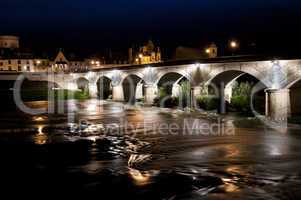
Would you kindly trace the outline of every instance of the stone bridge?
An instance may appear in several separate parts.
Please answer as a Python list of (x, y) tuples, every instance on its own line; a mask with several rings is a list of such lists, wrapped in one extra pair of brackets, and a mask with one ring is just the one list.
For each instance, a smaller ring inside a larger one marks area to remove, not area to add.
[[(143, 97), (146, 104), (152, 104), (160, 86), (168, 84), (171, 94), (175, 95), (178, 91), (180, 80), (184, 79), (190, 82), (192, 93), (194, 97), (201, 95), (205, 86), (213, 83), (218, 90), (223, 103), (231, 82), (244, 74), (247, 74), (257, 79), (260, 83), (257, 88), (265, 91), (265, 102), (266, 116), (279, 120), (285, 119), (291, 114), (291, 101), (297, 102), (290, 96), (290, 88), (296, 84), (301, 78), (301, 59), (286, 59), (237, 57), (238, 58), (222, 58), (205, 60), (187, 61), (175, 61), (146, 65), (138, 65), (108, 68), (104, 68), (84, 73), (57, 74), (37, 73), (29, 73), (25, 75), (29, 80), (42, 81), (48, 81), (57, 83), (61, 88), (73, 90), (85, 87), (89, 88), (90, 93), (92, 97), (96, 97), (102, 91), (111, 91), (113, 101), (132, 101)], [(0, 79), (16, 79), (16, 75), (0, 75)], [(221, 106), (221, 113), (225, 113), (225, 108)]]

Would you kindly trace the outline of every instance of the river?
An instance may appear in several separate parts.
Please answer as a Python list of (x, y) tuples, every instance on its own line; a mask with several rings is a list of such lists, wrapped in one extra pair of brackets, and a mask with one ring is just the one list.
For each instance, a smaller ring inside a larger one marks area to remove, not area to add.
[[(81, 101), (69, 101), (63, 102), (64, 113), (42, 114), (33, 116), (14, 109), (4, 109), (0, 114), (0, 156), (1, 160), (0, 169), (1, 195), (8, 193), (11, 197), (22, 194), (22, 198), (42, 195), (55, 196), (65, 195), (70, 196), (85, 195), (86, 199), (92, 199), (96, 196), (100, 199), (208, 199), (301, 199), (301, 135), (299, 126), (289, 126), (286, 130), (274, 129), (253, 121), (254, 119), (229, 116), (220, 117), (212, 114), (190, 113), (177, 110), (163, 109), (151, 107), (139, 107), (127, 106), (117, 103), (93, 100)], [(46, 108), (49, 103), (45, 101), (27, 103), (34, 108)], [(80, 128), (85, 126), (85, 131)]]

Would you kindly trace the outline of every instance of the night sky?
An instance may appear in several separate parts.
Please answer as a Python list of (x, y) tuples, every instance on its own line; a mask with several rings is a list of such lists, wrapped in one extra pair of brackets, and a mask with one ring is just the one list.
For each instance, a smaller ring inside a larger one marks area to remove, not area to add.
[(180, 45), (187, 46), (199, 47), (207, 43), (214, 42), (223, 47), (232, 37), (241, 41), (242, 47), (246, 49), (252, 44), (256, 44), (257, 51), (268, 52), (279, 52), (286, 53), (299, 51), (301, 44), (301, 2), (290, 0), (172, 0), (63, 0), (1, 0), (0, 24), (0, 34), (15, 34), (21, 36), (21, 42), (25, 47), (50, 49), (59, 48), (80, 49), (88, 51), (97, 51), (103, 48), (126, 48), (133, 44), (139, 44), (145, 40), (152, 39), (163, 47), (172, 48)]

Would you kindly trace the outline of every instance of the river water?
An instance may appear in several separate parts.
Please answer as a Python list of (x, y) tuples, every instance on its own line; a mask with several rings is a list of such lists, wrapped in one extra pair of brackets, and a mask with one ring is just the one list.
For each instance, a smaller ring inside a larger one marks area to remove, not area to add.
[[(148, 107), (144, 108), (129, 106), (117, 103), (89, 100), (80, 102), (76, 101), (68, 101), (64, 102), (65, 113), (30, 115), (17, 110), (7, 108), (1, 112), (0, 125), (0, 156), (1, 160), (0, 169), (1, 195), (7, 194), (11, 196), (20, 195), (24, 197), (70, 196), (85, 195), (86, 199), (96, 198), (101, 199), (221, 199), (301, 199), (301, 139), (300, 128), (296, 126), (289, 126), (286, 130), (269, 128), (249, 118), (242, 118), (230, 116), (219, 117), (219, 116)], [(33, 108), (44, 108), (48, 107), (48, 101), (27, 103)]]

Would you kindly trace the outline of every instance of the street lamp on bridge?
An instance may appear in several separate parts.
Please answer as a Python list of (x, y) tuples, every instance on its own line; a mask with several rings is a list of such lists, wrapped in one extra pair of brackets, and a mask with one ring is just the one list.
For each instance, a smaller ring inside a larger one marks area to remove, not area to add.
[(234, 56), (234, 52), (239, 48), (239, 43), (235, 40), (231, 40), (229, 43), (229, 48), (231, 49), (232, 53), (233, 57)]

